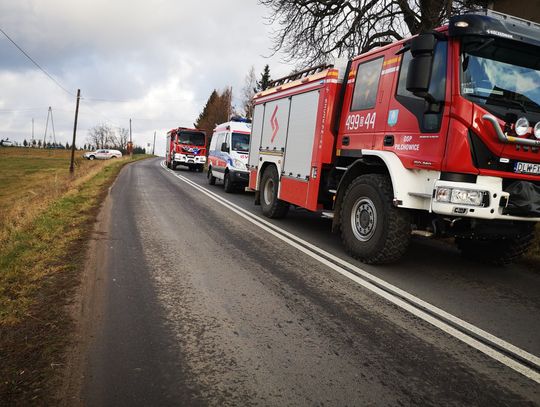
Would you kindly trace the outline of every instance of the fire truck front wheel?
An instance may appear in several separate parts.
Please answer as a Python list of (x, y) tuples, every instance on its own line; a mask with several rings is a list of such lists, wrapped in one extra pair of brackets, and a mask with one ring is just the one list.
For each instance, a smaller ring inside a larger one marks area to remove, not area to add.
[(346, 250), (354, 257), (365, 263), (374, 264), (388, 263), (399, 259), (405, 252), (408, 246), (410, 238), (410, 214), (405, 210), (397, 208), (393, 205), (393, 191), (391, 182), (388, 176), (380, 174), (367, 174), (356, 178), (348, 187), (344, 195), (341, 212), (341, 237)]
[(286, 216), (290, 205), (286, 202), (278, 199), (278, 193), (279, 179), (277, 170), (275, 166), (272, 165), (267, 167), (263, 174), (261, 182), (261, 207), (264, 215), (270, 218), (282, 218)]
[(534, 223), (528, 223), (523, 225), (521, 233), (515, 236), (496, 239), (482, 239), (481, 237), (469, 238), (456, 238), (456, 246), (460, 249), (462, 256), (470, 260), (476, 261), (497, 266), (501, 266), (510, 264), (518, 260), (529, 250), (534, 240)]

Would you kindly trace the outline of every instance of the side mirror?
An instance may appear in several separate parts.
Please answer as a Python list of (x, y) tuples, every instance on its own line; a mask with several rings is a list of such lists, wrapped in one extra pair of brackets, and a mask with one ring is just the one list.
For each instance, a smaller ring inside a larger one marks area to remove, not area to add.
[(229, 152), (229, 148), (227, 143), (225, 142), (224, 141), (221, 145), (221, 151), (224, 152)]
[(421, 34), (411, 40), (410, 48), (412, 56), (408, 70), (406, 82), (406, 89), (415, 95), (423, 98), (431, 102), (435, 102), (429, 93), (429, 89), (430, 83), (436, 43), (436, 39), (434, 34)]

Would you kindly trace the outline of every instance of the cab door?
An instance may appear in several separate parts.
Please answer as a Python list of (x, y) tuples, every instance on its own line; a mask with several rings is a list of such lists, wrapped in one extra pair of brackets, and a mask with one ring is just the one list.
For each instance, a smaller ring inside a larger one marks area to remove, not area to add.
[(373, 149), (377, 135), (382, 135), (385, 130), (385, 112), (388, 106), (392, 79), (391, 75), (386, 75), (385, 66), (392, 55), (387, 52), (367, 56), (352, 62), (350, 75), (348, 79), (338, 140), (338, 148), (341, 156), (361, 156), (361, 149)]
[[(384, 119), (386, 126), (385, 140), (378, 140), (377, 149), (393, 151), (399, 156), (405, 167), (410, 168), (420, 168), (440, 170), (446, 143), (446, 137), (449, 121), (449, 102), (450, 85), (447, 80), (448, 76), (448, 41), (440, 41), (436, 44), (429, 93), (438, 102), (429, 104), (425, 99), (414, 95), (406, 89), (406, 81), (409, 65), (412, 58), (410, 50), (400, 54), (399, 70), (395, 74), (393, 90), (387, 113)], [(392, 49), (395, 54), (402, 47), (396, 48)]]

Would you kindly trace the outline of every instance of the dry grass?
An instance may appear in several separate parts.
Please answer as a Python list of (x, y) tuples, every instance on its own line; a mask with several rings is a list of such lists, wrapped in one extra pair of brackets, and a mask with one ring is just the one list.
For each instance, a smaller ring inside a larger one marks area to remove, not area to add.
[(30, 221), (53, 201), (90, 178), (106, 166), (111, 164), (112, 160), (104, 161), (90, 161), (82, 158), (82, 152), (76, 152), (74, 177), (69, 174), (70, 151), (62, 150), (46, 150), (23, 148), (0, 148), (0, 247), (6, 239)]
[(74, 177), (69, 176), (69, 152), (10, 148), (0, 149), (0, 356), (0, 405), (25, 404), (36, 401), (40, 404), (51, 404), (50, 387), (56, 372), (61, 365), (62, 353), (69, 339), (71, 323), (65, 309), (79, 280), (79, 274), (83, 261), (85, 246), (102, 199), (121, 168), (129, 159), (90, 162), (79, 157)]

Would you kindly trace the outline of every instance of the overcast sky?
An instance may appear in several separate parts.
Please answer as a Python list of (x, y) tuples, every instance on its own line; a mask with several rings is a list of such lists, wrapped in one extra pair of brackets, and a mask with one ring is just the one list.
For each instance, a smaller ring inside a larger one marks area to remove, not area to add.
[[(282, 63), (279, 55), (269, 58), (272, 28), (266, 24), (267, 9), (255, 0), (228, 1), (222, 0), (143, 0), (18, 0), (0, 2), (0, 27), (21, 47), (71, 93), (64, 91), (36, 67), (0, 33), (0, 137), (20, 141), (32, 138), (32, 117), (35, 123), (34, 134), (36, 139), (43, 139), (48, 106), (52, 106), (56, 139), (61, 142), (71, 141), (77, 88), (81, 88), (81, 101), (77, 136), (78, 144), (85, 144), (88, 129), (100, 123), (127, 128), (132, 117), (133, 141), (143, 146), (151, 142), (156, 131), (156, 153), (163, 152), (165, 133), (171, 128), (192, 125), (212, 90), (233, 86), (234, 104), (240, 108), (240, 96), (246, 75), (253, 64), (258, 78), (265, 64), (269, 64), (273, 78), (287, 74), (293, 67)], [(52, 129), (49, 123), (48, 140)]]

